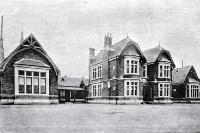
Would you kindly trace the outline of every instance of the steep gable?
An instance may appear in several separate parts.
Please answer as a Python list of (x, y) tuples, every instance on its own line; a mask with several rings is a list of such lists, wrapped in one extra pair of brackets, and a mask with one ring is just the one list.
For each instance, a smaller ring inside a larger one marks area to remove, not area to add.
[(189, 79), (191, 82), (191, 78), (197, 80), (198, 80), (198, 77), (194, 68), (191, 64), (190, 66), (186, 66), (179, 68), (175, 68), (172, 72), (172, 83), (175, 84), (181, 84), (187, 82), (189, 82)]
[(0, 65), (1, 72), (2, 71), (4, 71), (5, 67), (12, 57), (16, 55), (18, 53), (26, 49), (32, 49), (30, 48), (34, 49), (39, 52), (46, 57), (48, 61), (52, 64), (53, 68), (54, 68), (57, 75), (60, 75), (60, 71), (53, 61), (52, 60), (48, 55), (46, 51), (43, 49), (41, 45), (33, 35), (34, 34), (31, 34), (22, 42), (21, 43), (8, 57), (4, 59), (4, 60)]
[(167, 60), (166, 59), (172, 62), (172, 66), (175, 67), (174, 61), (173, 60), (169, 51), (160, 46), (159, 46), (146, 50), (143, 52), (145, 57), (146, 57), (147, 61), (147, 63), (155, 63), (157, 61), (161, 61), (163, 59)]

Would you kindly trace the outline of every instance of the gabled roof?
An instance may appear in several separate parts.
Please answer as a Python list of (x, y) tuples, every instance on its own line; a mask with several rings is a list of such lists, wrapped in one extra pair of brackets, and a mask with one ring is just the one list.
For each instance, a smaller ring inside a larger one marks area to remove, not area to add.
[(175, 68), (172, 72), (172, 83), (176, 84), (180, 84), (185, 83), (186, 79), (188, 75), (192, 68), (195, 72), (195, 69), (194, 68), (191, 64), (190, 66), (186, 66), (179, 68)]
[(102, 50), (94, 57), (94, 58), (90, 64), (92, 65), (100, 63), (104, 60), (102, 60), (103, 58), (103, 56), (106, 51)]
[(89, 82), (89, 80), (87, 79), (82, 78), (78, 78), (63, 76), (65, 77), (59, 77), (58, 80), (58, 84), (59, 86), (74, 87), (80, 87), (81, 83), (83, 82), (85, 86), (88, 86)]
[(112, 46), (113, 51), (110, 55), (109, 58), (111, 58), (121, 55), (121, 54), (124, 50), (125, 48), (131, 45), (134, 45), (137, 49), (142, 57), (145, 59), (145, 58), (138, 44), (130, 39), (129, 37), (126, 38), (118, 42), (113, 45)]
[(52, 60), (48, 55), (46, 51), (43, 49), (41, 45), (37, 40), (32, 33), (22, 42), (21, 43), (8, 57), (4, 59), (4, 60), (0, 65), (0, 70), (2, 70), (2, 72), (5, 68), (5, 67), (12, 57), (16, 55), (18, 53), (26, 49), (28, 49), (32, 48), (44, 55), (44, 57), (46, 57), (48, 61), (52, 64), (53, 68), (54, 68), (57, 75), (60, 75), (60, 71), (53, 61)]
[[(125, 49), (132, 45), (134, 45), (140, 56), (142, 56), (143, 60), (144, 58), (146, 62), (146, 60), (145, 57), (142, 52), (138, 44), (130, 39), (131, 38), (126, 37), (128, 38), (125, 38), (122, 40), (112, 45), (111, 48), (112, 50), (108, 52), (109, 59), (113, 58), (122, 54)], [(94, 58), (91, 63), (91, 65), (97, 64), (102, 62), (103, 56), (107, 51), (103, 50), (101, 50)]]
[(30, 59), (22, 59), (16, 62), (15, 63), (15, 64), (20, 65), (34, 66), (45, 67), (50, 67), (48, 65), (38, 60)]
[(172, 62), (172, 66), (173, 64), (175, 68), (175, 65), (171, 56), (170, 52), (159, 45), (160, 46), (157, 46), (153, 48), (146, 50), (143, 52), (145, 57), (146, 57), (147, 61), (147, 63), (154, 63), (160, 58), (163, 53), (166, 53), (169, 57)]

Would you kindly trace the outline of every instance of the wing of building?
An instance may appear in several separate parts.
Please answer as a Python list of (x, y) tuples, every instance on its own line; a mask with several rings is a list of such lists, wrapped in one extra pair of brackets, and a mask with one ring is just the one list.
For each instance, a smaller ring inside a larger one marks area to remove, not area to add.
[(172, 73), (172, 87), (173, 89), (172, 94), (174, 102), (196, 102), (200, 100), (199, 91), (199, 83), (200, 85), (199, 79), (194, 67), (191, 64), (190, 66), (186, 66), (179, 68), (174, 69)]
[(58, 103), (58, 90), (57, 86), (58, 80), (58, 76), (60, 75), (60, 71), (44, 49), (43, 49), (41, 45), (34, 36), (35, 35), (31, 34), (23, 41), (22, 41), (20, 45), (6, 58), (3, 61), (0, 65), (0, 82), (1, 86), (0, 90), (1, 98), (1, 103), (20, 104), (24, 104), (31, 103), (29, 104), (38, 103)]

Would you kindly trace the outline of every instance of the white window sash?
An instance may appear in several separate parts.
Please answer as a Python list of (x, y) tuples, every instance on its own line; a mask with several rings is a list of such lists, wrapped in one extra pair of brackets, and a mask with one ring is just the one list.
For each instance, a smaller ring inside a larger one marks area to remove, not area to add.
[[(170, 78), (171, 77), (170, 72), (171, 74), (170, 68), (171, 64), (170, 63), (164, 64), (166, 63), (159, 63), (158, 68), (158, 78)], [(159, 69), (162, 68), (162, 70)], [(160, 75), (161, 74), (163, 75)]]
[[(130, 58), (125, 57), (124, 62), (124, 74), (134, 74), (138, 75), (139, 73), (139, 59), (135, 58), (128, 57)], [(137, 70), (136, 71), (138, 72), (135, 72), (135, 68), (137, 65)], [(134, 63), (137, 62), (137, 64)], [(128, 60), (128, 65), (127, 63)], [(133, 68), (133, 73), (132, 71)]]

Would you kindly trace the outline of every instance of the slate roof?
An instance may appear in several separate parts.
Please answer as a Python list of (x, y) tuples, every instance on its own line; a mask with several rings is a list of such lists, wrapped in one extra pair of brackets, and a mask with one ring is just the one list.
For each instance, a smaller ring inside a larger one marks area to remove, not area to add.
[(63, 76), (65, 77), (59, 77), (58, 80), (58, 84), (59, 86), (72, 87), (80, 87), (81, 83), (81, 81), (83, 81), (86, 87), (87, 86), (89, 85), (89, 80), (87, 79), (82, 78), (78, 78)]
[[(109, 53), (109, 59), (120, 55), (126, 47), (131, 45), (135, 45), (135, 46), (143, 58), (146, 60), (145, 57), (142, 52), (138, 44), (130, 39), (130, 38), (127, 37), (122, 40), (116, 43), (111, 46), (112, 51)], [(96, 64), (102, 62), (102, 57), (103, 59), (104, 52), (107, 52), (103, 50), (101, 50), (94, 58), (92, 62), (90, 63), (92, 64)]]
[(172, 65), (176, 66), (175, 65), (171, 56), (170, 52), (159, 45), (160, 46), (157, 46), (153, 48), (146, 50), (143, 52), (144, 56), (146, 57), (147, 63), (153, 63), (157, 61), (160, 56), (163, 52), (166, 52), (170, 58), (172, 62)]
[(22, 59), (16, 62), (15, 63), (15, 64), (22, 65), (35, 66), (46, 67), (50, 67), (48, 65), (40, 61), (31, 59)]
[(179, 68), (175, 68), (172, 72), (172, 83), (176, 84), (180, 84), (184, 83), (188, 74), (192, 68), (193, 67), (191, 64), (190, 66), (186, 66)]

